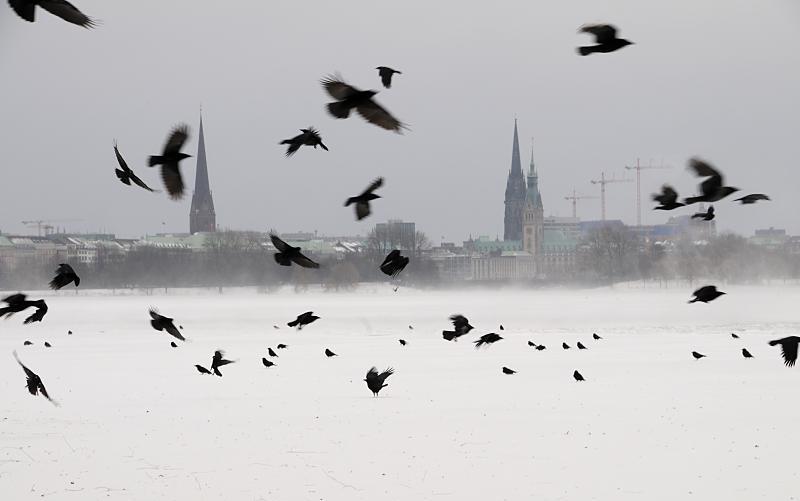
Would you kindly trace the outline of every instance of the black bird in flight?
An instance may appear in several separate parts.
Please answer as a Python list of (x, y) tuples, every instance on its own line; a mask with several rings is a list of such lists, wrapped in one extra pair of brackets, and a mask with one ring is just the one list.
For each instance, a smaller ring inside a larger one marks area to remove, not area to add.
[(88, 29), (97, 26), (97, 21), (87, 16), (66, 0), (9, 0), (9, 3), (13, 10), (23, 19), (30, 22), (35, 22), (35, 9), (37, 5), (43, 9), (60, 18), (68, 22)]
[(578, 349), (583, 350), (587, 349), (581, 342), (577, 342), (577, 345)]
[(742, 348), (742, 354), (744, 358), (754, 358), (752, 354), (745, 348)]
[(286, 349), (288, 346), (285, 344), (279, 344), (275, 347), (278, 349)]
[(407, 127), (393, 116), (385, 109), (372, 99), (378, 92), (373, 90), (362, 91), (345, 83), (339, 76), (330, 76), (320, 81), (323, 87), (336, 101), (328, 104), (327, 108), (330, 114), (336, 118), (345, 119), (349, 117), (351, 110), (355, 109), (365, 120), (384, 129), (400, 133)]
[(601, 53), (610, 53), (632, 44), (629, 40), (617, 38), (617, 30), (614, 26), (607, 24), (586, 24), (579, 29), (579, 33), (588, 33), (594, 36), (597, 45), (589, 46), (580, 46), (577, 50), (582, 57), (596, 52)]
[(328, 357), (338, 356), (337, 354), (326, 348), (324, 354)]
[(13, 351), (13, 356), (26, 374), (26, 383), (29, 393), (34, 396), (40, 394), (50, 401), (50, 402), (57, 406), (59, 404), (51, 398), (48, 393), (40, 377), (22, 363), (18, 357), (16, 351)]
[(382, 186), (384, 181), (382, 177), (375, 180), (358, 196), (348, 198), (344, 205), (346, 207), (355, 204), (355, 213), (358, 220), (362, 220), (371, 214), (370, 201), (380, 198), (382, 197), (374, 193), (374, 191)]
[(595, 333), (593, 333), (592, 337), (594, 338), (592, 339), (598, 340), (602, 339), (602, 337)]
[(584, 377), (580, 374), (578, 370), (575, 370), (573, 374), (574, 379), (579, 382), (584, 381), (585, 381)]
[(161, 156), (149, 156), (148, 167), (161, 166), (161, 174), (163, 182), (170, 196), (174, 200), (182, 199), (184, 192), (184, 185), (179, 166), (181, 160), (192, 157), (180, 151), (186, 142), (189, 136), (189, 130), (188, 126), (184, 124), (180, 124), (172, 130), (163, 149)]
[(151, 326), (158, 331), (165, 331), (174, 337), (182, 341), (186, 341), (185, 337), (180, 332), (175, 326), (172, 318), (166, 317), (159, 314), (157, 309), (151, 307), (149, 311), (151, 318)]
[(268, 368), (273, 366), (276, 364), (266, 358), (262, 357), (262, 362), (264, 366)]
[(391, 88), (391, 84), (392, 78), (394, 73), (401, 74), (403, 73), (388, 67), (380, 66), (375, 68), (379, 71), (379, 75), (381, 79), (382, 83), (385, 88)]
[(52, 347), (52, 346), (49, 342), (45, 341), (44, 344), (45, 347), (48, 348)]
[(731, 337), (735, 339), (739, 339), (741, 337), (734, 333), (731, 333)]
[(309, 324), (319, 319), (321, 317), (315, 315), (310, 311), (301, 314), (296, 318), (297, 319), (286, 324), (290, 327), (297, 327), (298, 330), (302, 329), (304, 326)]
[(474, 342), (476, 350), (482, 346), (492, 344), (504, 338), (495, 333), (489, 333), (481, 336), (478, 340)]
[(292, 247), (277, 236), (271, 233), (270, 238), (277, 251), (274, 256), (275, 261), (282, 266), (291, 266), (292, 262), (304, 268), (319, 268), (320, 265), (302, 254), (300, 247)]
[(26, 346), (30, 346), (34, 344), (31, 341), (27, 340), (25, 341), (24, 341), (23, 345)]
[(466, 334), (474, 328), (470, 325), (468, 319), (462, 315), (457, 314), (450, 316), (450, 319), (453, 324), (455, 330), (451, 331), (442, 331), (443, 338), (449, 341), (457, 340), (460, 337)]
[(662, 188), (661, 194), (653, 194), (652, 197), (653, 200), (661, 204), (653, 209), (655, 210), (672, 210), (684, 206), (685, 204), (677, 202), (678, 194), (671, 186), (664, 184)]
[(562, 343), (562, 349), (570, 349), (570, 347), (567, 343), (563, 342)]
[(212, 359), (211, 370), (216, 376), (222, 377), (222, 374), (219, 370), (220, 367), (233, 363), (235, 361), (224, 359), (224, 351), (220, 350), (216, 350)]
[(736, 188), (723, 185), (723, 177), (720, 172), (706, 162), (696, 158), (692, 158), (689, 162), (689, 166), (695, 173), (699, 177), (703, 177), (707, 178), (699, 185), (701, 195), (684, 199), (685, 204), (691, 204), (699, 202), (716, 202), (739, 190)]
[(535, 349), (538, 351), (542, 351), (546, 349), (546, 346), (541, 344), (537, 345), (536, 345)]
[(750, 194), (740, 198), (733, 201), (739, 201), (742, 205), (755, 204), (757, 201), (762, 200), (768, 201), (771, 200), (767, 195), (763, 194)]
[(299, 150), (301, 146), (305, 145), (312, 146), (316, 149), (318, 145), (326, 151), (329, 149), (323, 144), (322, 139), (318, 131), (314, 127), (310, 127), (307, 129), (300, 129), (302, 133), (292, 138), (281, 141), (281, 145), (285, 144), (289, 145), (286, 152), (286, 156), (289, 157)]
[(407, 344), (407, 342), (403, 339), (399, 339), (399, 343), (403, 346), (406, 346)]
[(717, 291), (716, 286), (710, 285), (699, 288), (693, 292), (694, 298), (688, 302), (691, 303), (700, 302), (707, 303), (716, 299), (722, 295), (726, 294), (725, 292)]
[(537, 345), (531, 341), (529, 340), (528, 339), (527, 343), (529, 347), (534, 347), (534, 349)]
[(75, 286), (78, 287), (80, 283), (80, 278), (69, 264), (63, 263), (58, 266), (55, 277), (49, 283), (50, 288), (56, 290), (60, 289), (69, 284), (74, 282)]
[(372, 367), (368, 372), (364, 380), (367, 384), (368, 387), (376, 397), (382, 388), (389, 385), (385, 384), (385, 380), (395, 372), (391, 367), (379, 374), (376, 367)]
[(278, 357), (277, 353), (270, 347), (269, 346), (268, 351), (269, 356), (274, 357)]
[(701, 219), (705, 221), (712, 221), (715, 217), (715, 210), (713, 206), (709, 206), (706, 212), (699, 212), (692, 215), (690, 219)]
[(115, 169), (115, 174), (122, 183), (129, 186), (131, 185), (131, 181), (137, 185), (151, 192), (155, 191), (140, 179), (129, 167), (127, 163), (121, 155), (115, 141), (114, 146), (115, 155), (120, 167), (121, 168)]
[(510, 369), (504, 366), (503, 368), (502, 366), (502, 371), (504, 374), (511, 375), (516, 374), (517, 371)]
[(206, 374), (210, 375), (213, 373), (204, 367), (196, 364), (195, 367), (201, 374)]
[(697, 360), (698, 360), (707, 356), (696, 351), (692, 351), (692, 356)]
[(48, 308), (44, 300), (27, 300), (27, 296), (21, 293), (17, 293), (2, 299), (9, 305), (0, 309), (0, 317), (4, 316), (9, 317), (15, 313), (20, 312), (30, 307), (35, 307), (36, 311), (24, 320), (24, 324), (29, 324), (35, 322), (41, 322), (48, 310)]
[(171, 347), (176, 348), (178, 347), (177, 343), (176, 343), (173, 341), (171, 341), (170, 344)]
[(781, 345), (782, 353), (786, 367), (790, 367), (794, 366), (798, 355), (798, 343), (800, 343), (800, 337), (796, 336), (789, 336), (781, 339), (773, 340), (768, 343), (770, 346)]
[(380, 266), (381, 272), (393, 278), (397, 277), (409, 263), (409, 258), (401, 255), (400, 250), (394, 249), (387, 256)]

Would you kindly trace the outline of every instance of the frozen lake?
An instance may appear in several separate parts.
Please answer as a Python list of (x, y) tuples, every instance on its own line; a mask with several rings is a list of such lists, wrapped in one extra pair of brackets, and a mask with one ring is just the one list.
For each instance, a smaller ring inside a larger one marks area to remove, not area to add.
[[(259, 294), (249, 291), (141, 296), (111, 296), (88, 292), (46, 293), (50, 309), (42, 324), (23, 326), (24, 313), (0, 322), (0, 483), (1, 499), (262, 500), (524, 500), (795, 499), (799, 479), (795, 462), (800, 446), (800, 367), (788, 369), (768, 340), (800, 332), (800, 287), (720, 287), (730, 294), (710, 304), (686, 304), (692, 288), (507, 291), (433, 292), (364, 285), (358, 292), (337, 294), (323, 292)], [(183, 326), (188, 342), (172, 349), (169, 335), (151, 330), (147, 310), (152, 304)], [(12, 357), (12, 350), (41, 377), (59, 407), (25, 392), (23, 373)], [(440, 338), (451, 313), (465, 314), (477, 329), (454, 344)], [(373, 397), (362, 380), (371, 366), (396, 369), (379, 398)], [(218, 347), (239, 362), (222, 368), (224, 378), (199, 375), (193, 364), (208, 365)], [(323, 317), (298, 333), (284, 324), (307, 309)], [(470, 342), (485, 332), (498, 332), (506, 339), (479, 351)], [(260, 359), (280, 342), (289, 345), (267, 370)], [(576, 368), (588, 379), (577, 384), (571, 376)], [(528, 340), (548, 346), (544, 352), (527, 347)], [(756, 358), (745, 361), (740, 352), (745, 346)], [(515, 376), (501, 374), (502, 365), (519, 371)], [(327, 347), (340, 355), (329, 359), (322, 353)], [(709, 356), (695, 362), (692, 349)], [(579, 340), (590, 349), (579, 351), (573, 346)]]

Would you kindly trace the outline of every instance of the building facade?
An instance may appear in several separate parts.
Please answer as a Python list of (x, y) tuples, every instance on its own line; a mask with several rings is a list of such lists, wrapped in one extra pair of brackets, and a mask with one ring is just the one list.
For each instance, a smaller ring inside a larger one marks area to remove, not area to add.
[(216, 217), (212, 195), (209, 182), (204, 137), (203, 121), (201, 116), (196, 170), (195, 187), (192, 199), (190, 213), (190, 233), (193, 234), (200, 232), (212, 232), (216, 231)]

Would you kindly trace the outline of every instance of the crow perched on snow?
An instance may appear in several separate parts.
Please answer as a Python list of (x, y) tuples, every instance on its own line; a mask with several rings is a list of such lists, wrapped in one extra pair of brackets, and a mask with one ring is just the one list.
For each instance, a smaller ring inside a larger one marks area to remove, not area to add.
[(786, 367), (790, 367), (794, 366), (798, 355), (798, 343), (800, 343), (800, 337), (796, 336), (789, 336), (781, 339), (773, 340), (768, 343), (770, 346), (781, 345), (782, 353)]
[(409, 263), (409, 258), (401, 255), (400, 251), (394, 248), (387, 256), (380, 267), (381, 272), (393, 278), (399, 275)]
[(178, 347), (177, 343), (176, 343), (173, 341), (171, 341), (170, 344), (171, 347), (176, 348)]
[(216, 350), (212, 359), (211, 370), (216, 376), (222, 377), (222, 373), (218, 370), (221, 367), (235, 362), (231, 360), (224, 359), (224, 352), (221, 350)]
[(376, 367), (372, 367), (368, 372), (364, 380), (367, 384), (368, 387), (376, 397), (382, 388), (389, 385), (385, 384), (385, 380), (395, 372), (391, 367), (379, 374)]
[(739, 339), (741, 337), (734, 333), (731, 333), (731, 337), (735, 339)]
[(478, 340), (474, 342), (476, 350), (482, 346), (492, 344), (504, 338), (495, 333), (489, 333), (481, 336)]
[(127, 163), (121, 155), (115, 141), (114, 148), (116, 158), (120, 167), (119, 169), (115, 169), (115, 173), (119, 180), (124, 184), (130, 186), (132, 181), (137, 185), (151, 192), (155, 191), (142, 181), (129, 167)]
[(275, 363), (267, 359), (262, 357), (262, 362), (264, 366), (268, 368), (274, 366), (275, 364)]
[(546, 349), (546, 347), (545, 345), (539, 344), (540, 345), (536, 345), (535, 348), (538, 351), (542, 351)]
[(722, 295), (725, 295), (726, 293), (717, 290), (715, 285), (708, 285), (700, 288), (693, 292), (694, 298), (688, 302), (690, 303), (699, 302), (707, 303), (714, 300)]
[(185, 337), (180, 332), (175, 326), (172, 318), (166, 317), (159, 314), (157, 309), (151, 307), (149, 311), (151, 318), (151, 326), (158, 331), (165, 331), (174, 337), (182, 341), (186, 341)]
[(614, 26), (607, 24), (586, 24), (579, 29), (579, 33), (588, 33), (594, 35), (595, 39), (597, 45), (591, 46), (583, 46), (576, 49), (581, 56), (585, 56), (595, 52), (602, 53), (610, 53), (634, 43), (625, 39), (617, 38), (617, 30)]
[(275, 347), (278, 349), (286, 349), (287, 347), (287, 345), (285, 344), (279, 344)]
[(338, 356), (337, 354), (326, 348), (324, 354), (328, 357)]
[(310, 310), (309, 312), (305, 312), (299, 315), (298, 315), (297, 319), (286, 324), (290, 327), (294, 327), (296, 326), (298, 330), (302, 329), (306, 325), (310, 324), (320, 318), (319, 316), (315, 316)]
[(270, 347), (269, 346), (268, 351), (269, 356), (274, 357), (278, 357), (277, 353)]
[(163, 182), (170, 196), (174, 200), (182, 199), (184, 192), (184, 185), (179, 166), (180, 161), (192, 156), (180, 151), (186, 142), (189, 136), (189, 129), (187, 125), (181, 124), (173, 128), (160, 156), (149, 156), (148, 166), (153, 167), (157, 165), (161, 165), (161, 174)]
[(91, 19), (66, 0), (9, 0), (9, 3), (13, 10), (23, 19), (30, 22), (35, 22), (35, 9), (37, 5), (43, 9), (60, 18), (70, 23), (86, 28), (93, 28), (97, 25), (97, 21)]
[(401, 133), (406, 126), (373, 100), (377, 92), (373, 90), (362, 91), (345, 83), (339, 76), (329, 76), (320, 82), (331, 97), (338, 100), (327, 105), (328, 112), (337, 119), (347, 119), (352, 109), (356, 110), (365, 120), (384, 129)]
[(531, 341), (529, 341), (531, 340), (527, 341), (527, 343), (529, 347), (534, 347), (534, 349), (537, 345)]
[(664, 184), (662, 188), (661, 194), (653, 194), (652, 197), (653, 200), (661, 204), (653, 209), (655, 210), (672, 210), (684, 206), (685, 204), (677, 202), (678, 194), (671, 186)]
[(409, 330), (413, 330), (414, 329), (412, 325), (409, 325), (408, 328)]
[(442, 331), (443, 338), (449, 341), (456, 340), (460, 337), (466, 334), (474, 328), (470, 325), (468, 319), (462, 315), (457, 314), (449, 317), (454, 327), (455, 331)]
[(562, 349), (570, 349), (570, 347), (567, 343), (563, 342), (562, 343)]
[(15, 313), (20, 312), (30, 307), (35, 307), (36, 311), (24, 320), (24, 324), (27, 324), (41, 321), (47, 312), (48, 308), (44, 300), (34, 300), (36, 301), (27, 300), (27, 296), (21, 293), (17, 293), (3, 299), (3, 302), (8, 303), (7, 307), (0, 308), (0, 317), (4, 316), (9, 317)]
[(504, 366), (503, 368), (502, 366), (502, 371), (504, 374), (511, 375), (516, 374), (516, 371), (508, 368)]
[(382, 83), (385, 88), (391, 88), (391, 83), (393, 74), (402, 74), (402, 72), (393, 69), (389, 67), (380, 66), (375, 68), (379, 71), (379, 75), (381, 79)]
[(362, 220), (371, 214), (370, 201), (380, 198), (382, 197), (374, 193), (374, 191), (382, 186), (384, 181), (382, 177), (380, 177), (375, 180), (358, 196), (348, 198), (344, 205), (346, 207), (355, 204), (355, 213), (358, 220)]
[(289, 145), (286, 152), (286, 156), (290, 157), (304, 145), (313, 146), (315, 150), (318, 145), (328, 152), (328, 148), (323, 143), (319, 133), (314, 127), (310, 127), (307, 129), (300, 129), (302, 133), (292, 138), (281, 141), (281, 145), (285, 144)]
[(684, 201), (687, 205), (699, 202), (716, 202), (739, 190), (736, 188), (723, 185), (723, 177), (720, 172), (704, 161), (697, 158), (692, 158), (689, 162), (689, 166), (695, 173), (699, 177), (703, 177), (708, 178), (700, 184), (700, 189), (701, 195), (693, 197), (687, 198)]
[(577, 345), (578, 349), (583, 350), (587, 349), (588, 348), (581, 343), (582, 342), (577, 342)]
[(51, 289), (58, 290), (72, 282), (78, 287), (80, 283), (80, 278), (69, 264), (63, 263), (58, 266), (55, 277), (50, 281), (49, 285)]
[(22, 363), (18, 357), (16, 351), (13, 351), (13, 356), (24, 371), (26, 375), (26, 383), (29, 393), (34, 396), (40, 393), (43, 396), (56, 406), (59, 404), (51, 398), (48, 393), (40, 377)]
[(270, 236), (271, 241), (277, 251), (274, 255), (274, 258), (277, 263), (282, 266), (291, 266), (292, 262), (304, 268), (319, 268), (320, 265), (302, 254), (300, 247), (292, 247), (277, 236), (271, 233)]
[(196, 364), (195, 367), (201, 374), (206, 374), (210, 375), (213, 373), (204, 367)]
[(750, 194), (743, 197), (733, 201), (739, 201), (742, 205), (753, 204), (760, 200), (771, 200), (767, 195), (763, 194)]
[(49, 342), (45, 341), (44, 344), (45, 347), (47, 348), (51, 348), (52, 346)]
[(705, 221), (712, 221), (715, 217), (715, 210), (713, 206), (709, 206), (706, 212), (699, 212), (692, 215), (690, 219), (701, 219)]
[(598, 340), (602, 339), (602, 337), (595, 333), (593, 333), (592, 337), (594, 338), (592, 339)]
[(754, 358), (752, 354), (745, 348), (742, 348), (742, 354), (744, 358)]
[(31, 341), (27, 340), (25, 341), (24, 341), (23, 345), (26, 346), (30, 346), (34, 344)]
[(578, 370), (575, 370), (573, 374), (574, 379), (579, 382), (584, 381), (585, 381), (584, 377), (580, 374)]
[(696, 351), (692, 351), (692, 356), (697, 360), (698, 360), (707, 356)]
[(403, 346), (406, 346), (407, 344), (407, 342), (403, 339), (399, 339), (399, 343)]

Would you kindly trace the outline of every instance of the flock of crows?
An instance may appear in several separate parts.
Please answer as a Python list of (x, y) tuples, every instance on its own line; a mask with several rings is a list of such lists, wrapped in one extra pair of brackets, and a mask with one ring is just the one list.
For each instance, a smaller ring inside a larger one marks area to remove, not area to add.
[[(374, 100), (377, 91), (357, 89), (335, 74), (321, 80), (322, 88), (335, 100), (327, 105), (328, 114), (338, 119), (346, 119), (354, 111), (368, 122), (384, 129), (400, 133), (409, 128)], [(688, 164), (696, 175), (705, 179), (700, 185), (700, 194), (678, 202), (678, 193), (670, 186), (664, 185), (660, 194), (653, 195), (653, 200), (660, 203), (655, 210), (672, 210), (700, 202), (717, 202), (740, 190), (724, 185), (721, 173), (707, 162), (693, 157)], [(179, 165), (181, 161), (192, 156), (181, 151), (189, 137), (189, 127), (181, 123), (172, 130), (160, 155), (149, 156), (148, 167), (159, 166), (163, 184), (172, 200), (183, 198), (184, 185)], [(37, 6), (68, 22), (86, 28), (94, 28), (98, 23), (66, 0), (8, 0), (10, 7), (24, 20), (34, 23)], [(607, 24), (583, 25), (578, 32), (594, 35), (596, 44), (577, 48), (578, 55), (614, 52), (634, 43), (618, 37), (616, 28)], [(48, 309), (44, 300), (28, 300), (26, 294), (18, 293), (2, 299), (8, 305), (0, 309), (0, 317), (8, 317), (31, 307), (36, 311), (24, 320), (24, 324), (42, 321)], [(301, 247), (293, 247), (272, 233), (270, 237), (276, 251), (273, 258), (281, 266), (297, 265), (306, 268), (320, 268), (319, 264), (303, 254)], [(328, 150), (317, 128), (300, 129), (300, 134), (279, 143), (287, 146), (286, 156), (290, 157), (304, 146)], [(381, 197), (374, 192), (383, 185), (383, 178), (377, 178), (362, 193), (346, 200), (345, 207), (354, 205), (356, 217), (359, 221), (371, 214), (370, 202)], [(115, 142), (114, 149), (119, 168), (114, 171), (119, 180), (126, 185), (134, 184), (151, 192), (155, 191), (137, 176), (124, 159)], [(149, 310), (151, 326), (158, 331), (164, 331), (180, 341), (185, 341), (181, 326), (176, 327), (172, 318), (161, 315), (154, 307)], [(393, 249), (378, 268), (393, 279), (408, 265), (409, 259)], [(785, 364), (792, 367), (796, 362), (800, 337), (791, 336), (769, 342), (770, 346), (780, 345)], [(57, 290), (71, 283), (78, 287), (81, 280), (69, 264), (60, 264), (50, 287)], [(442, 332), (444, 340), (456, 341), (474, 329), (464, 315), (454, 315), (450, 317), (454, 329)], [(381, 373), (374, 367), (368, 371), (364, 380), (375, 397), (388, 384), (384, 381), (395, 372), (390, 367)], [(41, 378), (21, 362), (15, 350), (13, 355), (26, 374), (28, 391), (33, 395), (41, 394), (55, 404), (47, 392)], [(200, 365), (195, 366), (200, 373), (222, 376), (221, 367), (232, 363), (221, 350), (216, 350), (212, 358), (210, 369)], [(691, 302), (709, 302), (725, 294), (711, 285), (695, 290)], [(286, 325), (299, 329), (321, 318), (308, 311)], [(384, 87), (391, 88), (392, 77), (401, 72), (385, 66), (378, 66), (378, 74)], [(474, 341), (476, 348), (492, 345), (504, 338), (491, 331)], [(735, 200), (746, 205), (769, 199), (765, 194), (754, 193)], [(715, 219), (713, 204), (705, 211), (691, 216), (708, 221)], [(547, 347), (528, 340), (528, 345), (540, 351)], [(276, 364), (264, 356), (261, 361), (266, 368)], [(585, 381), (584, 377), (576, 370), (573, 374), (575, 381)], [(517, 373), (512, 369), (502, 366), (502, 373), (510, 375)], [(741, 349), (744, 358), (753, 358), (747, 349)], [(277, 352), (268, 347), (269, 357), (277, 357)], [(326, 357), (338, 356), (329, 349), (325, 349)], [(691, 352), (695, 359), (704, 358), (703, 354)], [(578, 349), (588, 349), (583, 343), (577, 342)], [(279, 344), (276, 349), (285, 349), (287, 345)], [(570, 349), (569, 345), (562, 343), (562, 349)], [(593, 340), (603, 339), (595, 333)], [(400, 344), (405, 346), (407, 341), (400, 339)], [(172, 340), (171, 347), (179, 346)]]

